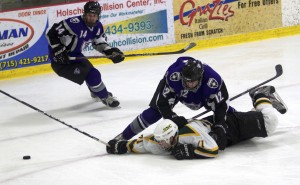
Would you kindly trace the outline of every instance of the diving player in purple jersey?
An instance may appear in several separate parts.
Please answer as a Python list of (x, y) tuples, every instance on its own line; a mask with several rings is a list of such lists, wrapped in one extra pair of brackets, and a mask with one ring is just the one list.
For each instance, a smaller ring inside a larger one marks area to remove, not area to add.
[(114, 63), (118, 63), (124, 61), (124, 54), (117, 48), (113, 48), (108, 45), (106, 36), (102, 24), (99, 20), (101, 12), (100, 4), (96, 1), (89, 1), (84, 6), (84, 14), (80, 16), (71, 17), (53, 25), (46, 34), (47, 40), (48, 38), (49, 57), (51, 61), (51, 67), (58, 75), (71, 81), (81, 85), (85, 81), (91, 93), (91, 96), (97, 100), (101, 100), (106, 105), (110, 107), (117, 107), (120, 103), (116, 98), (112, 96), (112, 93), (108, 92), (106, 87), (102, 80), (100, 73), (82, 53), (82, 50), (88, 42), (92, 42), (93, 48), (103, 54), (111, 56), (110, 58)]
[(124, 131), (115, 137), (114, 140), (128, 140), (162, 118), (171, 120), (180, 128), (188, 123), (187, 119), (183, 116), (179, 116), (173, 111), (173, 107), (179, 102), (180, 102), (193, 110), (197, 110), (204, 106), (205, 108), (214, 111), (213, 121), (214, 125), (213, 127), (214, 131), (222, 133), (226, 131), (224, 127), (225, 119), (227, 111), (234, 112), (234, 109), (228, 105), (229, 101), (229, 96), (224, 82), (218, 73), (206, 64), (203, 64), (202, 62), (191, 57), (179, 57), (176, 62), (171, 65), (166, 72), (163, 78), (160, 82), (149, 105), (150, 107), (144, 111), (139, 115), (126, 127)]

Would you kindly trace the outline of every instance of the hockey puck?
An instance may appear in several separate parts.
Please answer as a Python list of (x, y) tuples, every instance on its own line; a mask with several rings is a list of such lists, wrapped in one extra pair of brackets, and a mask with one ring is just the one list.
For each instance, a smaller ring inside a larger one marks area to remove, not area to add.
[(31, 159), (31, 156), (27, 155), (25, 156), (23, 156), (23, 160), (27, 160)]

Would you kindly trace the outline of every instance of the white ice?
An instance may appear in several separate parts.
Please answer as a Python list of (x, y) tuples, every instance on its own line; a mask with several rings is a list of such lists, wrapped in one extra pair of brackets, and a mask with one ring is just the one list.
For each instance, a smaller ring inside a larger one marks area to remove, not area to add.
[[(199, 59), (213, 67), (225, 80), (231, 97), (274, 76), (276, 64), (282, 64), (284, 72), (282, 76), (269, 83), (275, 86), (278, 92), (289, 108), (288, 112), (283, 115), (278, 113), (279, 125), (274, 135), (266, 138), (257, 138), (240, 143), (221, 152), (216, 159), (178, 161), (169, 156), (158, 156), (147, 154), (108, 155), (104, 145), (88, 137), (1, 93), (0, 98), (0, 185), (50, 185), (57, 184), (69, 185), (120, 184), (124, 185), (139, 184), (147, 185), (168, 184), (177, 185), (186, 184), (228, 184), (240, 185), (265, 184), (280, 185), (284, 184), (295, 185), (300, 184), (300, 126), (299, 119), (300, 63), (299, 59), (300, 47), (300, 35), (286, 37), (210, 49), (186, 52), (185, 54)], [(95, 102), (91, 99), (86, 85), (79, 86), (59, 77), (53, 73), (9, 80), (0, 81), (0, 89), (58, 119), (106, 142), (118, 134), (139, 114), (147, 107), (159, 81), (163, 77), (165, 70), (181, 55), (167, 55), (169, 56), (149, 57), (136, 59), (117, 64), (111, 64), (96, 66), (101, 72), (103, 79), (107, 87), (121, 102), (121, 109), (109, 109), (99, 102)], [(241, 111), (247, 111), (251, 109), (250, 97), (246, 94), (230, 103), (237, 109)], [(179, 103), (174, 111), (189, 118), (203, 112), (189, 110)], [(32, 160), (22, 160), (23, 155), (30, 155)], [(155, 126), (151, 126), (145, 133), (150, 133)]]

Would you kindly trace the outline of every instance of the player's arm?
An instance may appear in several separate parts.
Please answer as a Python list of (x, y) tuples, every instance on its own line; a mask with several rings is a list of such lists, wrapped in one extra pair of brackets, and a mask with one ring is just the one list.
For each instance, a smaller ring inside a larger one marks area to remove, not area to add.
[(154, 135), (144, 137), (141, 135), (138, 139), (134, 139), (127, 141), (120, 141), (112, 140), (107, 143), (111, 146), (107, 147), (107, 152), (113, 154), (124, 154), (128, 152), (133, 153), (141, 154), (146, 153), (161, 154), (166, 153), (166, 152), (160, 149), (158, 143), (154, 141), (153, 136)]
[[(198, 130), (200, 132), (196, 134), (186, 134), (180, 135), (181, 139), (180, 137), (181, 144), (179, 144), (172, 150), (172, 154), (177, 160), (190, 159), (199, 159), (212, 158), (217, 157), (219, 148), (216, 142), (206, 131)], [(194, 128), (193, 131), (195, 131)]]
[(93, 39), (92, 45), (94, 49), (101, 53), (105, 54), (104, 51), (105, 50), (111, 49), (111, 48), (107, 42), (107, 37), (105, 33), (100, 34), (102, 35), (96, 37), (96, 38)]
[(214, 113), (214, 123), (216, 124), (221, 123), (219, 124), (225, 123), (225, 119), (227, 111), (229, 107), (228, 103), (229, 101), (229, 95), (225, 84), (222, 80), (222, 82), (216, 93), (211, 95), (209, 100), (208, 103), (208, 104)]
[[(107, 55), (111, 56), (110, 58), (114, 63), (118, 63), (123, 61), (125, 57), (124, 56), (123, 52), (119, 49), (115, 47), (110, 47), (108, 43), (107, 42), (107, 37), (105, 33), (103, 33), (98, 36), (96, 36), (93, 40), (92, 44), (93, 48), (99, 52), (104, 54)], [(98, 28), (101, 30), (103, 30), (103, 28)], [(98, 26), (102, 27), (101, 25)]]
[(182, 116), (178, 116), (174, 111), (173, 113), (173, 108), (177, 102), (176, 101), (176, 94), (173, 88), (168, 84), (166, 78), (168, 77), (164, 77), (164, 79), (162, 80), (157, 88), (156, 92), (156, 97), (154, 97), (156, 100), (155, 105), (156, 103), (156, 107), (159, 111), (164, 119), (168, 119), (172, 120), (175, 124), (177, 124), (179, 128), (183, 127), (186, 123), (187, 125), (187, 120)]
[(65, 21), (61, 21), (61, 22), (53, 24), (53, 25), (46, 34), (46, 37), (48, 41), (49, 45), (52, 49), (52, 53), (54, 57), (54, 61), (58, 63), (68, 63), (69, 59), (68, 56), (68, 52), (71, 50), (74, 43), (76, 39), (75, 35), (71, 33), (71, 30), (67, 29), (67, 24)]
[(225, 122), (227, 111), (229, 107), (228, 103), (229, 101), (228, 99), (229, 97), (227, 89), (225, 83), (222, 81), (218, 91), (210, 97), (208, 104), (213, 111), (214, 112), (213, 119), (213, 123), (212, 132), (209, 134), (214, 138), (218, 145), (220, 150), (224, 150), (226, 148), (227, 144), (227, 139), (226, 135), (227, 131), (227, 126)]
[(199, 140), (198, 145), (195, 149), (194, 152), (194, 158), (199, 159), (208, 158), (212, 158), (217, 157), (219, 148), (218, 147), (217, 143), (215, 141), (211, 136), (206, 133), (204, 134), (206, 135), (202, 134), (202, 139)]
[[(74, 38), (75, 35), (70, 32), (73, 32), (66, 27), (68, 27), (66, 22), (64, 20), (58, 23), (54, 23), (52, 27), (50, 28), (46, 34), (46, 36), (48, 40), (48, 42), (51, 47), (52, 48), (56, 48), (63, 45), (64, 46), (69, 46), (69, 48), (71, 43), (72, 45), (73, 40), (69, 40), (73, 38)], [(67, 39), (62, 39), (65, 40), (65, 43), (63, 43), (61, 38), (64, 37)]]
[(177, 160), (190, 159), (200, 159), (213, 158), (217, 157), (218, 153), (218, 147), (217, 145), (213, 148), (210, 149), (205, 147), (203, 142), (199, 143), (199, 146), (196, 147), (191, 144), (178, 144), (172, 151), (171, 155), (173, 155)]

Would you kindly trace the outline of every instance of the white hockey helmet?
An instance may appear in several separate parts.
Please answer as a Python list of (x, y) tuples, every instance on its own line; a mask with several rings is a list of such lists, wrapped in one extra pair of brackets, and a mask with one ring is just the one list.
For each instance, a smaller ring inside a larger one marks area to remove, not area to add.
[(178, 126), (172, 121), (168, 119), (166, 119), (164, 120), (158, 124), (154, 131), (154, 137), (155, 141), (159, 144), (162, 149), (167, 150), (171, 149), (171, 148), (177, 144), (178, 140)]

